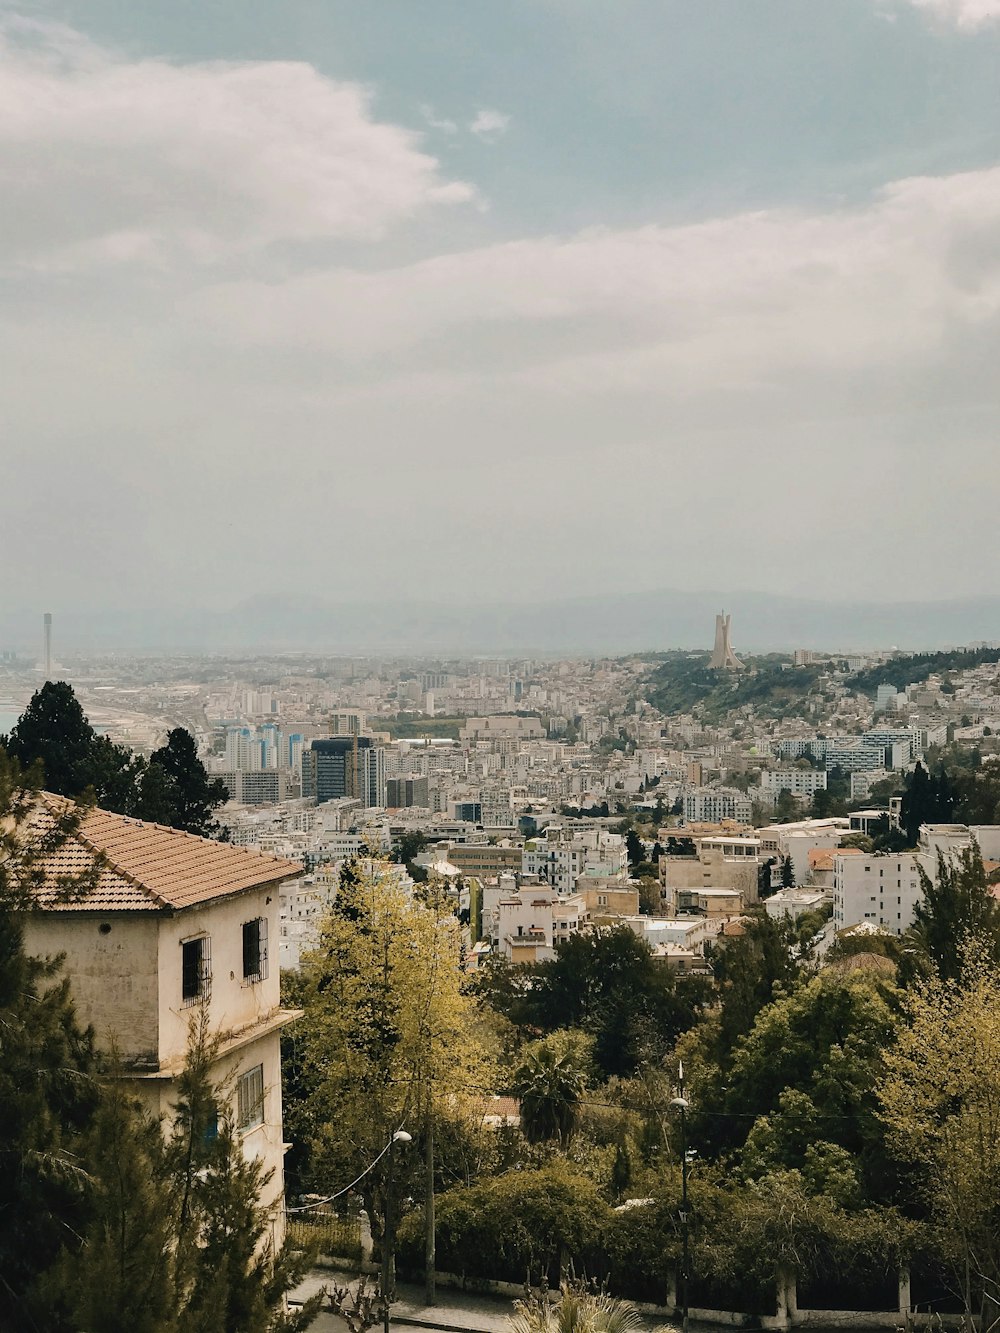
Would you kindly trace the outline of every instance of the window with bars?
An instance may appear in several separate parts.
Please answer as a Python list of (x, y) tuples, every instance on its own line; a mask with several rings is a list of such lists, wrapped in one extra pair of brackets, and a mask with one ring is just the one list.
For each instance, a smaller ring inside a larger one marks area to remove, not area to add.
[(237, 1123), (239, 1130), (245, 1131), (263, 1123), (264, 1117), (264, 1094), (263, 1065), (257, 1065), (240, 1076), (237, 1086)]
[(185, 1005), (193, 1004), (202, 998), (207, 998), (210, 992), (211, 974), (210, 936), (205, 935), (181, 942), (182, 952), (182, 1000)]
[(267, 979), (267, 918), (257, 918), (242, 924), (243, 976), (244, 984), (252, 984)]

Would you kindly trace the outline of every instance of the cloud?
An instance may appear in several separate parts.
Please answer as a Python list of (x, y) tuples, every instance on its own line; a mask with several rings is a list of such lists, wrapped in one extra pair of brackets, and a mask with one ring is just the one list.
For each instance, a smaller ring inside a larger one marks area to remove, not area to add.
[(510, 124), (510, 116), (496, 110), (483, 108), (479, 111), (469, 126), (469, 131), (474, 135), (487, 142), (494, 142), (505, 134)]
[(905, 2), (940, 19), (954, 24), (961, 29), (972, 30), (1000, 20), (1000, 0), (905, 0)]
[(1000, 314), (1000, 168), (941, 177), (917, 177), (890, 184), (864, 206), (826, 212), (777, 209), (714, 219), (688, 226), (588, 230), (571, 235), (528, 238), (451, 254), (380, 272), (332, 271), (266, 284), (250, 280), (223, 284), (191, 297), (190, 318), (230, 344), (320, 355), (328, 373), (353, 378), (448, 374), (453, 381), (515, 379), (549, 391), (593, 395), (603, 392), (678, 393), (686, 399), (719, 391), (772, 395), (806, 373), (836, 384), (906, 373), (941, 360), (963, 338), (988, 346)]
[(454, 120), (438, 116), (430, 104), (421, 104), (418, 109), (425, 122), (433, 129), (451, 136), (457, 134), (459, 127)]
[(5, 203), (0, 216), (0, 251), (8, 263), (14, 258), (59, 263), (159, 261), (179, 252), (203, 262), (235, 253), (252, 253), (275, 243), (375, 238), (429, 208), (469, 201), (475, 194), (467, 184), (447, 179), (412, 131), (374, 119), (371, 93), (359, 84), (335, 82), (298, 62), (216, 62), (177, 64), (158, 59), (135, 60), (103, 48), (59, 25), (8, 20), (0, 31), (4, 77), (0, 85), (0, 185)]

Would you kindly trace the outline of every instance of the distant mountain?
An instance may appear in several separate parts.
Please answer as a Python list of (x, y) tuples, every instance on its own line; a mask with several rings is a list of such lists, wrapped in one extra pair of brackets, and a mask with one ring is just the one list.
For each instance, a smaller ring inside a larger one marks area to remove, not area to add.
[(29, 612), (0, 610), (0, 650), (16, 650), (30, 656), (41, 654), (41, 610), (53, 610), (53, 654), (160, 653), (225, 654), (296, 652), (343, 654), (500, 655), (617, 654), (674, 648), (711, 648), (715, 614), (724, 607), (733, 614), (733, 638), (737, 651), (757, 652), (801, 648), (844, 651), (896, 646), (914, 651), (1000, 638), (1000, 598), (986, 597), (951, 601), (866, 603), (827, 602), (755, 592), (689, 592), (665, 589), (657, 592), (532, 601), (528, 593), (518, 603), (375, 601), (337, 604), (298, 596), (254, 598), (227, 609), (178, 609), (84, 612), (54, 607)]

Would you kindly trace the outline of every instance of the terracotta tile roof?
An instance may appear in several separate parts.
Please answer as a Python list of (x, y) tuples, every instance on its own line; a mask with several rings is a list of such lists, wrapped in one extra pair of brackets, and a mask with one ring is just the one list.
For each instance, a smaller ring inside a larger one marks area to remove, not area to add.
[[(78, 831), (49, 856), (44, 863), (49, 883), (38, 895), (40, 906), (62, 910), (129, 910), (152, 911), (184, 908), (287, 878), (303, 871), (301, 864), (93, 808), (84, 815)], [(95, 883), (83, 894), (66, 902), (59, 897), (58, 878), (79, 876), (93, 869), (100, 866)], [(68, 803), (62, 798), (43, 793), (37, 816), (39, 825), (51, 824), (53, 817), (64, 812)]]

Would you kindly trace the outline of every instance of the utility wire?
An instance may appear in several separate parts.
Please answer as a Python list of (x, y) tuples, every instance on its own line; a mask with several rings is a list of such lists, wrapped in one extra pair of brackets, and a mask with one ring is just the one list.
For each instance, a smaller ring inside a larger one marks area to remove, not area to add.
[(374, 1160), (347, 1186), (329, 1196), (298, 1207), (285, 1209), (287, 1213), (300, 1213), (324, 1206), (347, 1193), (371, 1172), (381, 1159), (389, 1150), (395, 1140), (395, 1132), (387, 1144)]

